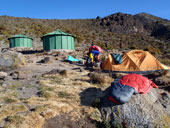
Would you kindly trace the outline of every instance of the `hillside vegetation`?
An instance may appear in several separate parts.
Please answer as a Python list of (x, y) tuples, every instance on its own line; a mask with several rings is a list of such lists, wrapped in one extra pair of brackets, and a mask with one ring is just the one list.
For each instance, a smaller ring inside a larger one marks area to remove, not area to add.
[[(115, 49), (119, 48), (119, 43), (122, 42), (124, 49), (141, 49), (150, 51), (152, 54), (161, 56), (167, 58), (167, 55), (170, 50), (170, 21), (165, 19), (160, 18), (146, 13), (142, 13), (134, 15), (119, 13), (114, 14), (110, 15), (103, 18), (99, 17), (95, 19), (70, 19), (66, 20), (50, 19), (41, 19), (25, 18), (5, 16), (0, 16), (0, 39), (5, 45), (9, 44), (7, 38), (12, 35), (21, 33), (31, 37), (35, 39), (36, 38), (40, 39), (40, 37), (47, 33), (51, 32), (57, 29), (61, 29), (62, 31), (70, 33), (76, 35), (76, 45), (85, 44), (91, 43), (92, 41), (104, 48), (105, 48), (104, 43), (108, 41), (108, 49)], [(39, 43), (41, 42), (36, 42)], [(170, 62), (165, 62), (168, 63)]]

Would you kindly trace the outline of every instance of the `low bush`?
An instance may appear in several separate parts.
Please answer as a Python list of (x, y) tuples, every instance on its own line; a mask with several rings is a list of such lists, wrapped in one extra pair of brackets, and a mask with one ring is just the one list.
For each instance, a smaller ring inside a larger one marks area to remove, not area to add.
[(160, 50), (151, 46), (147, 47), (144, 49), (144, 50), (149, 52), (154, 55), (158, 55), (162, 54)]
[(61, 76), (67, 76), (67, 71), (66, 70), (62, 70), (59, 72)]
[(90, 73), (89, 76), (92, 82), (93, 83), (98, 84), (102, 84), (106, 83), (106, 79), (104, 75), (103, 74), (95, 73)]
[(70, 94), (66, 92), (59, 92), (58, 95), (60, 98), (69, 98), (70, 96)]
[(12, 103), (17, 102), (17, 100), (12, 98), (6, 97), (5, 96), (4, 101), (7, 103)]

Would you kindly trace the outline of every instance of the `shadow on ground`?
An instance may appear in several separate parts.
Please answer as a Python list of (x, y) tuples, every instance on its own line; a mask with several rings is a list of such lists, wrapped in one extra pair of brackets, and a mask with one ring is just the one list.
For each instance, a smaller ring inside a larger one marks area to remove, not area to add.
[(99, 88), (91, 87), (92, 88), (88, 88), (79, 94), (80, 96), (81, 101), (81, 105), (90, 106), (92, 106), (96, 99), (100, 98), (104, 96), (104, 92)]
[(30, 54), (43, 53), (45, 51), (41, 50), (28, 50), (26, 51), (21, 51), (22, 54)]

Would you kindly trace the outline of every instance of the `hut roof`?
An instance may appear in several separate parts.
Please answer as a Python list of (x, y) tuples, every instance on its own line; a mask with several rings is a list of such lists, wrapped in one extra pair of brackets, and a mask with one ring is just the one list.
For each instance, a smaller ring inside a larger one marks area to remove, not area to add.
[(16, 34), (18, 35), (14, 35), (9, 38), (8, 39), (8, 40), (12, 38), (28, 38), (33, 40), (33, 39), (29, 37), (22, 34)]
[(76, 36), (68, 33), (66, 33), (60, 30), (56, 30), (56, 31), (46, 34), (41, 37), (42, 38), (46, 36), (58, 35), (71, 36), (75, 37)]

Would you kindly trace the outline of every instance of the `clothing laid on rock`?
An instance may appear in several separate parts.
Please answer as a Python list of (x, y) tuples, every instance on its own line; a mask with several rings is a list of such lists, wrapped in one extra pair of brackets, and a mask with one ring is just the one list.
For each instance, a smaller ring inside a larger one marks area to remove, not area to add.
[(147, 93), (153, 88), (157, 88), (159, 87), (150, 80), (143, 76), (136, 74), (129, 74), (127, 75), (126, 75), (120, 79), (118, 79), (111, 83), (110, 92), (109, 100), (115, 103), (116, 104), (123, 104), (129, 101), (132, 95), (134, 94), (138, 94), (138, 93), (142, 94), (146, 94)]
[(135, 90), (134, 88), (126, 85), (121, 84), (118, 82), (112, 82), (111, 85), (111, 94), (109, 98), (109, 100), (110, 100), (115, 103), (118, 104), (122, 104), (128, 102), (132, 95), (134, 94)]
[(149, 92), (152, 88), (158, 88), (158, 86), (150, 80), (147, 78), (141, 75), (137, 74), (129, 74), (123, 77), (122, 78), (119, 82), (120, 84), (127, 85), (132, 87), (138, 92), (141, 94), (145, 94)]

